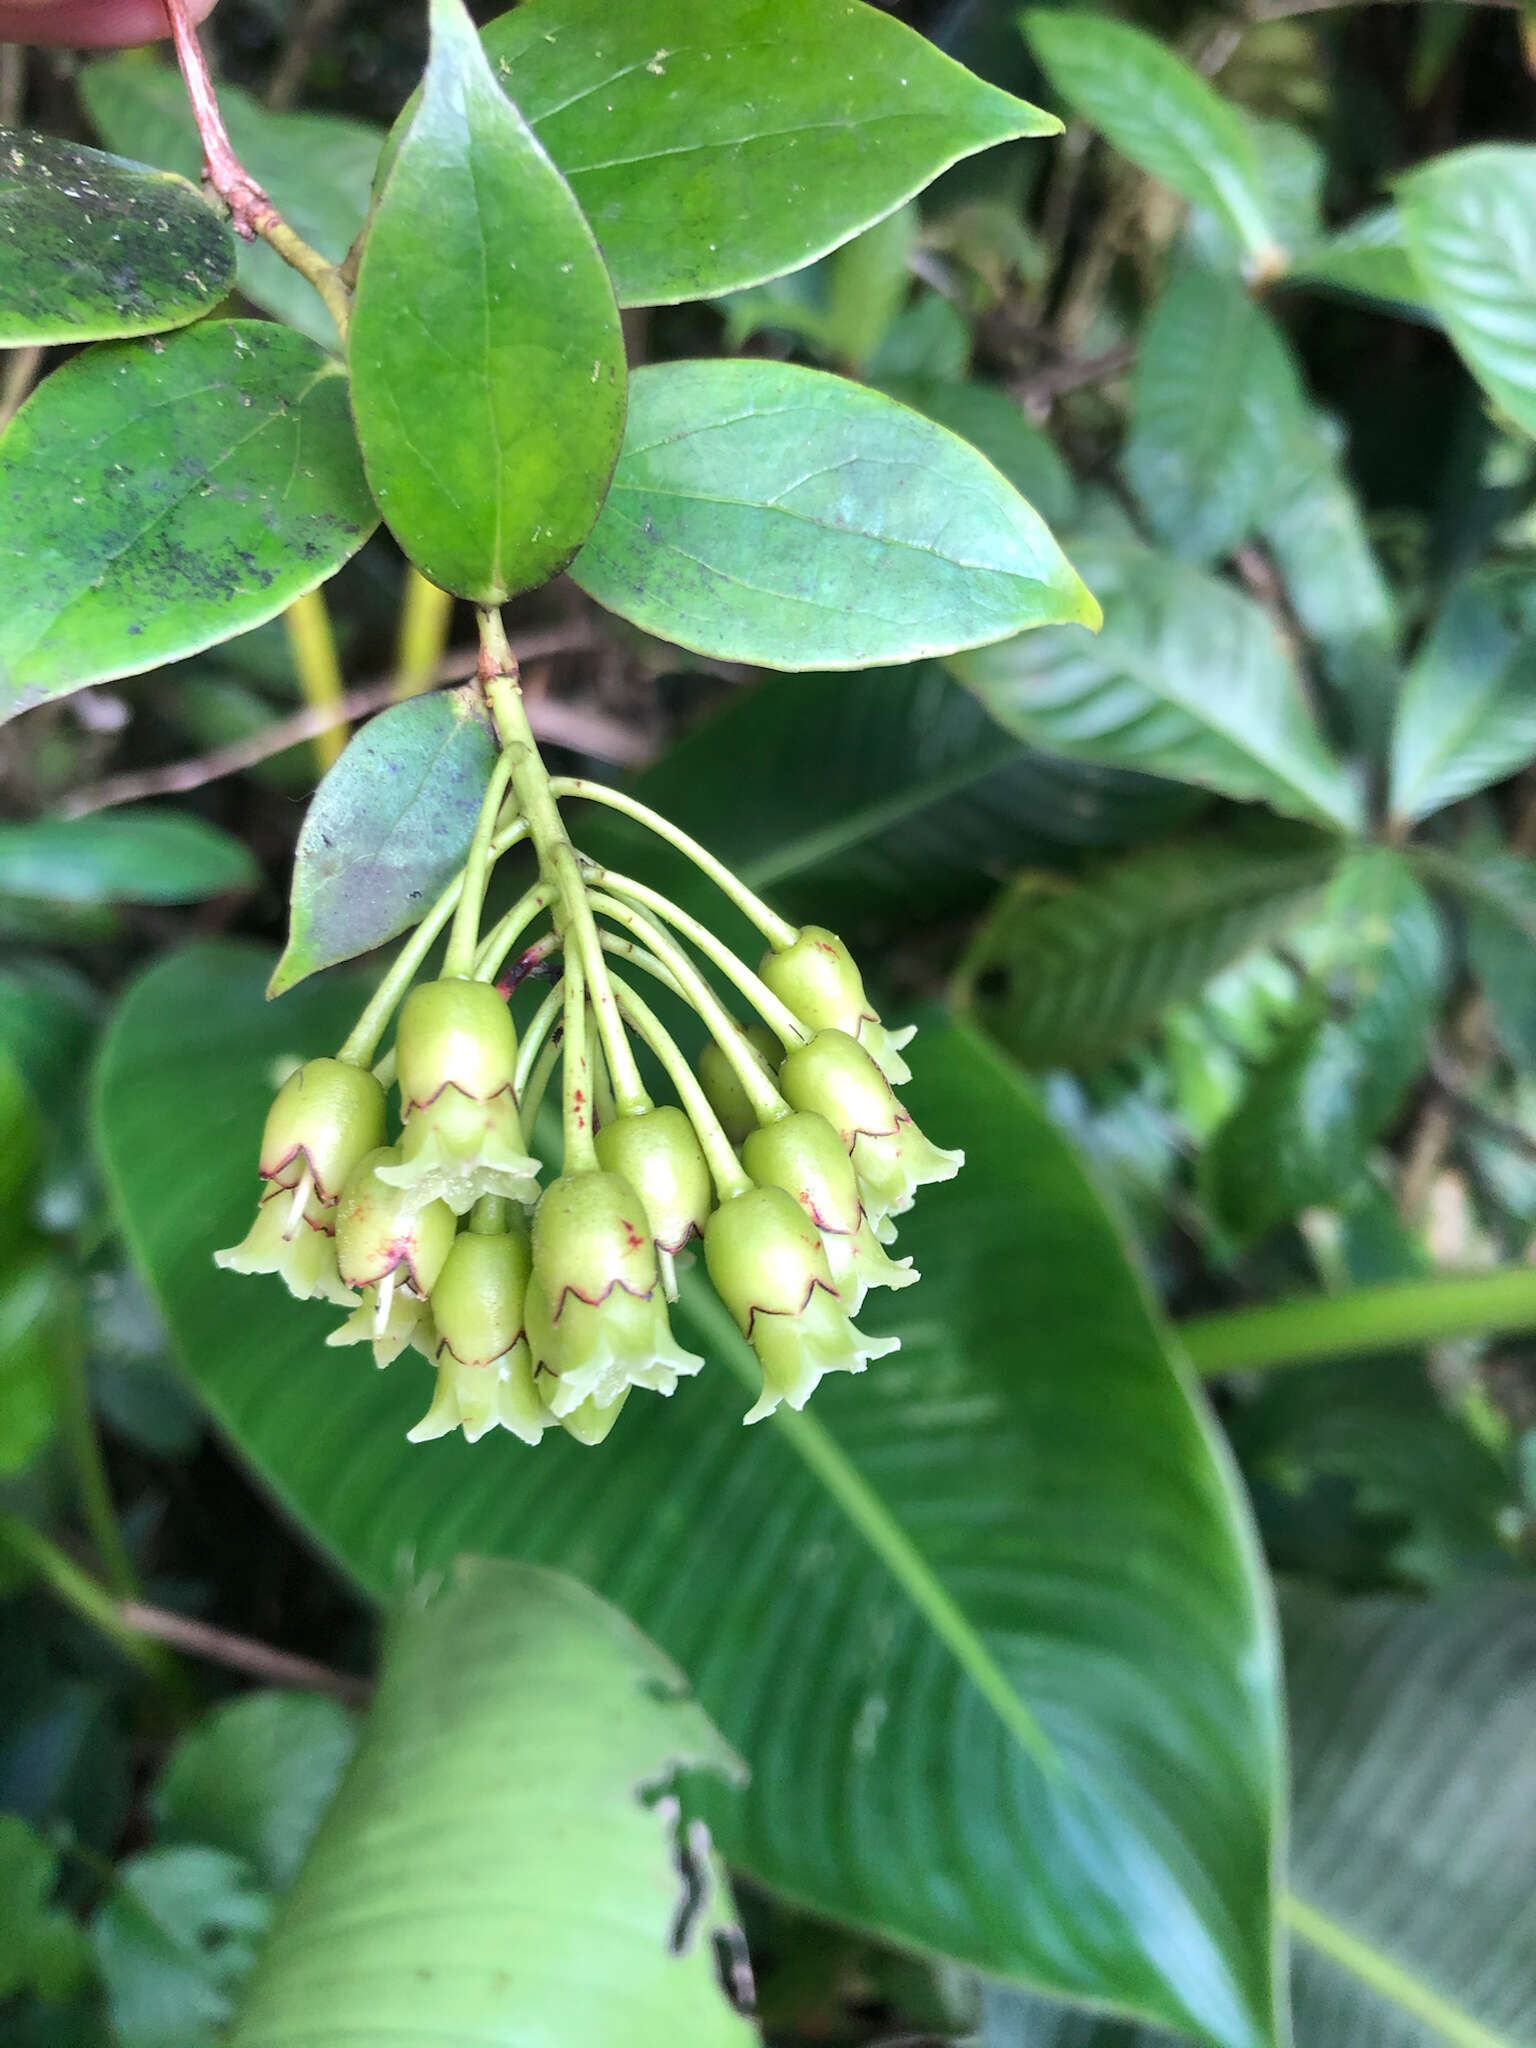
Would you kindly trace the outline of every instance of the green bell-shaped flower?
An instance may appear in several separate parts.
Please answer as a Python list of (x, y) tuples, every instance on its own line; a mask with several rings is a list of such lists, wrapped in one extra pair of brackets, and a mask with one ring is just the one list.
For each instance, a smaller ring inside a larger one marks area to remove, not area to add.
[[(696, 1062), (696, 1072), (704, 1094), (731, 1143), (738, 1147), (757, 1125), (757, 1117), (727, 1055), (712, 1038), (703, 1047)], [(756, 1022), (746, 1026), (737, 1026), (743, 1045), (768, 1081), (774, 1082), (783, 1047), (766, 1025)]]
[(861, 1205), (853, 1164), (837, 1132), (821, 1115), (799, 1110), (755, 1131), (742, 1146), (742, 1162), (754, 1182), (779, 1188), (793, 1197), (820, 1232), (835, 1288), (850, 1316), (858, 1312), (870, 1287), (903, 1288), (920, 1278), (910, 1260), (893, 1261), (882, 1247)]
[(378, 1368), (388, 1367), (410, 1345), (431, 1361), (437, 1350), (436, 1332), (428, 1303), (404, 1286), (396, 1286), (392, 1280), (362, 1287), (355, 1311), (325, 1338), (329, 1347), (342, 1347), (358, 1343), (369, 1343)]
[(704, 1361), (680, 1348), (671, 1333), (648, 1220), (638, 1193), (618, 1175), (599, 1171), (562, 1176), (546, 1190), (534, 1215), (532, 1230), (533, 1277), (529, 1287), (526, 1319), (540, 1393), (556, 1418), (564, 1421), (590, 1398), (602, 1409), (614, 1404), (631, 1385), (670, 1395), (681, 1377), (699, 1372)]
[(527, 1153), (513, 1086), (517, 1041), (507, 1005), (492, 985), (460, 978), (418, 984), (403, 1004), (396, 1036), (397, 1072), (405, 1121), (398, 1159), (383, 1170), (386, 1179), (420, 1205), (442, 1200), (458, 1215), (466, 1214), (483, 1193), (531, 1204), (537, 1197), (538, 1162)]
[(868, 1361), (899, 1350), (899, 1338), (871, 1338), (856, 1329), (834, 1285), (821, 1234), (792, 1196), (776, 1186), (757, 1186), (724, 1202), (711, 1217), (705, 1233), (705, 1259), (712, 1283), (756, 1353), (763, 1372), (762, 1395), (744, 1419), (748, 1424), (763, 1419), (783, 1403), (800, 1410), (827, 1372), (861, 1372)]
[(535, 1443), (553, 1421), (535, 1385), (532, 1356), (525, 1334), (525, 1305), (532, 1256), (523, 1231), (481, 1233), (473, 1229), (456, 1237), (431, 1295), (431, 1310), (436, 1332), (437, 1387), (426, 1416), (408, 1433), (410, 1442), (428, 1441), (460, 1427), (471, 1443), (499, 1424), (527, 1443)]
[(346, 1182), (336, 1212), (336, 1249), (341, 1276), (351, 1287), (378, 1287), (387, 1296), (397, 1285), (424, 1299), (430, 1294), (454, 1241), (456, 1226), (452, 1211), (442, 1202), (421, 1203), (383, 1177), (400, 1159), (394, 1147), (379, 1147), (359, 1162)]
[(337, 1210), (323, 1202), (311, 1184), (290, 1188), (276, 1187), (261, 1199), (251, 1229), (239, 1245), (214, 1252), (216, 1265), (241, 1274), (278, 1274), (295, 1298), (325, 1300), (350, 1307), (357, 1298), (339, 1275), (334, 1228)]
[(675, 1256), (692, 1236), (701, 1234), (712, 1206), (713, 1188), (709, 1169), (694, 1129), (683, 1111), (672, 1104), (619, 1117), (599, 1128), (595, 1142), (599, 1162), (606, 1172), (620, 1177), (639, 1194), (654, 1242), (660, 1249)]
[(831, 1123), (851, 1155), (863, 1207), (883, 1242), (895, 1233), (888, 1219), (910, 1210), (916, 1187), (953, 1178), (965, 1161), (963, 1151), (946, 1151), (932, 1144), (900, 1105), (872, 1056), (847, 1033), (832, 1029), (821, 1031), (785, 1057), (778, 1084), (793, 1108), (814, 1111)]
[(259, 1163), (260, 1175), (280, 1189), (295, 1189), (307, 1174), (322, 1203), (334, 1205), (349, 1174), (361, 1158), (386, 1141), (384, 1088), (368, 1069), (328, 1057), (307, 1061), (290, 1075), (270, 1105), (263, 1133)]
[(770, 950), (759, 964), (759, 975), (811, 1033), (833, 1028), (849, 1035), (864, 1047), (890, 1082), (899, 1086), (910, 1079), (910, 1070), (899, 1054), (916, 1033), (912, 1025), (893, 1033), (885, 1026), (867, 996), (860, 971), (842, 940), (828, 929), (807, 924), (792, 943), (781, 951)]

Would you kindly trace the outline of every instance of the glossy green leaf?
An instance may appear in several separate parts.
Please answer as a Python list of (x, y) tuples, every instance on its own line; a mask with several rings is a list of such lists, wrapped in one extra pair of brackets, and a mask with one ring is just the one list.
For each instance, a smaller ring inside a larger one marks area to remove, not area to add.
[(575, 200), (521, 116), (500, 91), (460, 0), (432, 0), (432, 50), (423, 92), (374, 212), (360, 272), (349, 341), (353, 406), (368, 476), (383, 515), (413, 562), (437, 584), (484, 605), (545, 582), (567, 564), (591, 529), (618, 454), (625, 416), (625, 360), (617, 305), (596, 244)]
[(1528, 434), (1536, 435), (1536, 146), (1486, 144), (1452, 152), (1416, 167), (1396, 183), (1406, 245), (1427, 297), (1474, 375), (1505, 413)]
[(357, 453), (341, 370), (313, 342), (269, 323), (209, 322), (159, 340), (107, 344), (80, 354), (44, 381), (0, 438), (0, 569), (7, 595), (0, 621), (0, 719), (98, 681), (136, 673), (202, 649), (275, 615), (326, 579), (361, 546), (376, 521)]
[(1139, 852), (1073, 886), (1027, 875), (1007, 893), (964, 957), (957, 999), (974, 1020), (1025, 1066), (1090, 1068), (1112, 1057), (1150, 1028), (1168, 1005), (1197, 996), (1213, 976), (1254, 946), (1269, 942), (1313, 899), (1338, 862), (1337, 845), (1311, 835), (1207, 835)]
[[(1310, 133), (1284, 120), (1257, 116), (1246, 106), (1235, 108), (1249, 137), (1255, 155), (1266, 220), (1277, 242), (1288, 252), (1306, 251), (1316, 244), (1323, 236), (1322, 201), (1328, 170), (1328, 156)], [(1229, 272), (1242, 268), (1245, 254), (1243, 243), (1227, 215), (1197, 205), (1185, 226), (1185, 244), (1197, 260), (1218, 271)]]
[(1450, 594), (1419, 649), (1402, 685), (1392, 743), (1390, 802), (1396, 818), (1408, 824), (1520, 770), (1536, 755), (1536, 584), (1527, 568), (1490, 568), (1468, 577)]
[[(363, 224), (382, 138), (378, 128), (333, 114), (275, 113), (237, 86), (220, 79), (217, 95), (235, 153), (297, 233), (329, 260), (339, 264)], [(90, 62), (79, 74), (79, 90), (94, 127), (111, 148), (163, 165), (195, 184), (202, 172), (202, 150), (178, 70), (142, 52)], [(238, 280), (241, 293), (255, 305), (334, 350), (338, 345), (334, 323), (312, 286), (260, 239), (239, 245)]]
[(293, 1881), (353, 1748), (356, 1732), (352, 1717), (335, 1699), (299, 1692), (260, 1691), (224, 1703), (180, 1740), (161, 1771), (153, 1797), (157, 1834), (162, 1842), (198, 1842), (244, 1859), (275, 1892)]
[(43, 819), (23, 824), (0, 824), (0, 893), (68, 904), (197, 902), (232, 889), (253, 887), (260, 875), (256, 862), (241, 840), (187, 811), (143, 806), (94, 813), (76, 820)]
[(532, 0), (490, 23), (483, 40), (501, 81), (573, 188), (601, 244), (622, 304), (643, 305), (714, 296), (796, 269), (879, 221), (957, 160), (1010, 139), (1058, 133), (1059, 121), (971, 75), (901, 23), (860, 0), (718, 0), (703, 15), (693, 0)]
[(1236, 279), (1192, 266), (1175, 273), (1142, 331), (1130, 387), (1130, 429), (1122, 457), (1125, 474), (1154, 532), (1174, 553), (1201, 562), (1229, 553), (1246, 538), (1276, 480), (1275, 450), (1304, 412), (1295, 366), (1270, 319)]
[[(1529, 1933), (1528, 1847), (1536, 1819), (1528, 1742), (1536, 1698), (1536, 1607), (1527, 1584), (1463, 1586), (1431, 1604), (1384, 1596), (1343, 1602), (1295, 1587), (1283, 1602), (1295, 1749), (1294, 1892), (1289, 1903), (1295, 2039), (1318, 2048), (1527, 2048), (1536, 2037), (1536, 1968)], [(1177, 2048), (1174, 2037), (1079, 2015), (989, 1986), (980, 2048)]]
[(1468, 852), (1454, 856), (1426, 849), (1421, 856), (1423, 878), (1452, 894), (1467, 914), (1466, 940), (1469, 964), (1488, 1003), (1493, 1030), (1508, 1057), (1517, 1064), (1536, 1068), (1536, 862), (1514, 851)]
[(1409, 867), (1393, 849), (1378, 846), (1355, 851), (1336, 876), (1319, 921), (1321, 937), (1310, 1002), (1271, 1058), (1256, 1069), (1238, 1106), (1214, 1136), (1203, 1161), (1207, 1193), (1220, 1220), (1240, 1236), (1253, 1236), (1314, 1204), (1334, 1203), (1347, 1196), (1366, 1164), (1370, 1146), (1394, 1116), (1424, 1065), (1445, 982), (1444, 948), (1437, 915)]
[(235, 240), (194, 187), (183, 180), (55, 137), (0, 127), (0, 347), (73, 342), (162, 331), (198, 319), (219, 303), (234, 282)]
[(79, 1347), (78, 1306), (73, 1275), (48, 1251), (27, 1245), (24, 1234), (19, 1252), (10, 1242), (11, 1232), (0, 1224), (0, 1396), (0, 1476), (10, 1477), (27, 1470), (56, 1433), (59, 1420), (58, 1386), (60, 1361), (66, 1347)]
[(358, 1751), (264, 1953), (232, 2037), (232, 2048), (275, 2048), (298, 2039), (337, 2045), (413, 2034), (452, 2044), (625, 2043), (627, 2048), (745, 2048), (760, 2037), (722, 1994), (713, 1942), (730, 1926), (730, 1901), (714, 1859), (684, 1834), (664, 1798), (680, 1768), (732, 1771), (735, 1761), (670, 1664), (619, 1614), (573, 1580), (531, 1566), (474, 1558), (459, 1561), (438, 1590), (414, 1598), (395, 1627), (381, 1682)]
[(494, 742), (468, 688), (421, 695), (383, 711), (355, 736), (322, 781), (305, 815), (295, 855), (289, 943), (274, 973), (270, 993), (276, 996), (316, 971), (378, 947), (416, 923), (464, 863), (495, 758)]
[(1263, 801), (1287, 815), (1348, 828), (1359, 822), (1359, 798), (1316, 728), (1290, 655), (1270, 618), (1255, 602), (1192, 565), (1124, 543), (1085, 540), (1075, 550), (1086, 580), (1104, 604), (1105, 628), (1096, 639), (1071, 626), (1030, 635), (952, 657), (948, 664), (1001, 724), (1044, 751), (1196, 783), (1243, 800)]
[(59, 1872), (59, 1851), (13, 1813), (0, 1813), (0, 1990), (1, 2001), (33, 1988), (52, 2003), (69, 1996), (89, 1967), (83, 1929), (69, 1913), (51, 1903)]
[(572, 567), (573, 578), (605, 607), (664, 639), (709, 655), (774, 668), (855, 668), (915, 659), (1066, 619), (1097, 625), (1098, 607), (1036, 514), (971, 447), (880, 393), (814, 370), (752, 359), (657, 364), (634, 376), (624, 449), (595, 531)]
[(1406, 243), (1402, 217), (1397, 207), (1388, 204), (1368, 212), (1298, 258), (1287, 275), (1294, 282), (1328, 287), (1373, 302), (1402, 316), (1435, 324), (1435, 315), (1429, 308), (1423, 283)]
[(693, 1284), (678, 1327), (712, 1365), (667, 1403), (632, 1404), (606, 1447), (442, 1444), (424, 1455), (403, 1442), (431, 1383), (412, 1360), (382, 1374), (323, 1348), (324, 1313), (214, 1269), (209, 1251), (243, 1231), (274, 1057), (334, 1044), (356, 991), (319, 985), (264, 1009), (260, 954), (206, 946), (159, 963), (120, 1008), (98, 1075), (99, 1136), (119, 1212), (205, 1399), (281, 1499), (376, 1594), (392, 1589), (403, 1549), (428, 1572), (466, 1546), (565, 1566), (614, 1599), (689, 1672), (704, 1705), (756, 1774), (744, 1792), (709, 1797), (715, 1835), (731, 1860), (809, 1907), (902, 1941), (1190, 2025), (1224, 2048), (1273, 2044), (1267, 1909), (1280, 1748), (1270, 1627), (1242, 1512), (1203, 1415), (1164, 1352), (1137, 1279), (1080, 1166), (1027, 1090), (968, 1034), (950, 1029), (918, 1039), (912, 1109), (939, 1141), (968, 1147), (966, 1172), (919, 1207), (905, 1233), (925, 1280), (863, 1319), (905, 1337), (901, 1357), (819, 1393), (812, 1410), (785, 1426), (743, 1431), (742, 1347), (712, 1296)]
[(151, 1849), (117, 1865), (114, 1885), (92, 1919), (91, 1936), (111, 2018), (115, 2048), (207, 2048), (230, 2018), (272, 1913), (269, 1897), (254, 1887), (249, 1865), (210, 1847)]
[(1068, 466), (1044, 430), (1028, 419), (1020, 403), (1001, 387), (980, 381), (958, 381), (929, 375), (881, 378), (879, 387), (890, 396), (941, 425), (980, 451), (1053, 530), (1071, 523), (1076, 511), (1077, 487)]
[(1055, 89), (1124, 156), (1196, 204), (1210, 207), (1229, 222), (1253, 267), (1268, 272), (1282, 261), (1274, 229), (1268, 217), (1257, 148), (1237, 108), (1221, 97), (1201, 73), (1160, 39), (1130, 24), (1084, 10), (1031, 7), (1019, 18), (1027, 41)]

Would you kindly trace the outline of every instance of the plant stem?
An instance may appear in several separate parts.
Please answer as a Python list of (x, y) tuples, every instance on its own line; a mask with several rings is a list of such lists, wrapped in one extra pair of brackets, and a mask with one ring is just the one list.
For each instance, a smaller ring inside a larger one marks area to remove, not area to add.
[(561, 1017), (564, 1001), (563, 979), (552, 988), (534, 1015), (520, 1042), (514, 1076), (514, 1095), (521, 1105), (544, 1042)]
[[(336, 1055), (340, 1059), (363, 1067), (373, 1062), (380, 1037), (431, 948), (456, 909), (463, 882), (462, 873), (449, 884), (408, 939)], [(492, 858), (497, 858), (528, 835), (527, 823), (519, 819), (501, 829), (492, 840)]]
[(719, 1200), (723, 1202), (751, 1186), (726, 1135), (676, 1040), (628, 983), (616, 976), (612, 981), (620, 1008), (655, 1056), (671, 1082), (697, 1134), (717, 1190)]
[(715, 934), (659, 892), (627, 876), (619, 875), (588, 861), (587, 870), (590, 879), (604, 884), (611, 892), (641, 907), (649, 908), (689, 940), (738, 989), (790, 1051), (807, 1041), (811, 1035), (782, 1001), (740, 957)]
[(116, 1600), (48, 1537), (18, 1515), (0, 1513), (0, 1544), (35, 1573), (60, 1601), (112, 1643), (124, 1658), (158, 1682), (180, 1685), (180, 1667), (156, 1644), (147, 1641), (126, 1622)]
[(57, 1344), (52, 1362), (62, 1430), (74, 1467), (80, 1511), (107, 1584), (118, 1598), (132, 1598), (138, 1591), (137, 1578), (115, 1510), (86, 1380), (83, 1348), (76, 1332), (70, 1332)]
[(563, 1037), (563, 1023), (551, 1033), (524, 1087), (518, 1090), (522, 1121), (530, 1139), (556, 1062), (560, 1054)]
[(433, 686), (447, 649), (455, 599), (420, 573), (413, 564), (407, 564), (397, 643), (394, 697), (402, 701)]
[(506, 1197), (493, 1194), (484, 1194), (477, 1199), (471, 1212), (469, 1227), (471, 1232), (480, 1235), (503, 1235), (508, 1227), (510, 1204)]
[(534, 738), (499, 614), (492, 609), (481, 609), (482, 663), (481, 681), (509, 764), (513, 792), (539, 857), (541, 875), (559, 890), (553, 913), (555, 928), (568, 938), (580, 965), (582, 982), (591, 1000), (618, 1103), (626, 1113), (637, 1113), (650, 1106), (615, 1003), (581, 866), (558, 809), (550, 779)]
[(552, 884), (541, 881), (528, 890), (480, 942), (472, 970), (476, 979), (494, 980), (512, 947), (535, 917), (550, 906), (556, 893)]
[[(322, 591), (317, 589), (297, 598), (284, 612), (284, 626), (303, 698), (312, 711), (334, 713), (344, 701), (345, 691), (328, 608)], [(313, 737), (311, 744), (319, 774), (323, 776), (344, 750), (347, 735), (344, 724), (334, 723)]]
[(495, 759), (460, 882), (460, 891), (442, 968), (443, 978), (468, 978), (474, 969), (484, 899), (494, 858), (493, 847), (498, 818), (510, 779), (511, 761), (504, 752)]
[(605, 785), (582, 778), (563, 777), (552, 780), (551, 787), (557, 798), (582, 798), (621, 812), (641, 823), (680, 852), (712, 880), (779, 951), (793, 945), (799, 930), (778, 915), (721, 861), (680, 828), (645, 805)]
[(648, 975), (681, 1001), (688, 1002), (685, 993), (665, 966), (633, 941), (605, 930), (601, 934), (605, 952), (639, 967)]
[(1189, 1318), (1175, 1328), (1196, 1370), (1208, 1376), (1239, 1370), (1264, 1370), (1405, 1347), (1419, 1348), (1450, 1339), (1536, 1329), (1536, 1268), (1518, 1267), (1483, 1273), (1404, 1281)]
[(591, 1079), (587, 1054), (586, 1021), (587, 1001), (581, 959), (572, 952), (566, 958), (563, 1005), (562, 1129), (564, 1174), (598, 1170), (593, 1134), (591, 1108)]

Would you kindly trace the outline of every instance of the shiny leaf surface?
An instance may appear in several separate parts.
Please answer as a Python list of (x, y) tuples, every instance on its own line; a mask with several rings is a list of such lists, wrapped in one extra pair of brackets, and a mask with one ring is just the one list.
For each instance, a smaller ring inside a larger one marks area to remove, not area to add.
[(1392, 743), (1391, 807), (1404, 823), (1423, 817), (1516, 772), (1536, 756), (1536, 589), (1526, 568), (1494, 569), (1468, 577), (1451, 593), (1418, 650), (1402, 685)]
[(39, 819), (26, 823), (0, 824), (0, 893), (65, 904), (196, 902), (232, 889), (253, 887), (259, 879), (258, 865), (242, 841), (188, 812), (145, 806), (101, 812), (76, 820)]

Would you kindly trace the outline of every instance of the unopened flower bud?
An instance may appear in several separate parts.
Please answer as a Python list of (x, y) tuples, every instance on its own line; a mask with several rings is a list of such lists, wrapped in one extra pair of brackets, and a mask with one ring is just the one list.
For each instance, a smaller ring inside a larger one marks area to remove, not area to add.
[(712, 1205), (712, 1181), (705, 1157), (691, 1123), (679, 1107), (668, 1105), (615, 1119), (600, 1128), (594, 1144), (604, 1171), (620, 1177), (639, 1194), (652, 1238), (660, 1249), (672, 1254), (680, 1252), (690, 1237), (702, 1232)]
[[(699, 1372), (704, 1361), (680, 1349), (671, 1333), (646, 1213), (636, 1190), (620, 1176), (605, 1172), (583, 1172), (561, 1177), (546, 1190), (535, 1213), (532, 1228), (533, 1272), (541, 1297), (537, 1307), (549, 1319), (534, 1344), (540, 1391), (556, 1417), (563, 1420), (589, 1397), (606, 1408), (632, 1384), (670, 1395), (680, 1377)], [(529, 1335), (534, 1340), (535, 1304), (530, 1299)]]
[(866, 1049), (890, 1082), (899, 1085), (910, 1079), (910, 1071), (899, 1052), (916, 1033), (911, 1025), (895, 1033), (886, 1028), (867, 996), (860, 971), (840, 937), (824, 928), (807, 924), (788, 948), (766, 953), (757, 970), (761, 978), (811, 1032), (834, 1028), (853, 1037)]
[(371, 1071), (330, 1057), (306, 1062), (290, 1075), (270, 1105), (263, 1134), (259, 1165), (260, 1175), (280, 1188), (296, 1188), (307, 1172), (323, 1203), (334, 1204), (349, 1173), (366, 1153), (385, 1143), (385, 1095)]
[(919, 1278), (909, 1259), (896, 1263), (885, 1253), (862, 1208), (852, 1161), (836, 1130), (818, 1113), (798, 1110), (754, 1132), (742, 1147), (742, 1162), (754, 1182), (778, 1188), (792, 1196), (821, 1232), (833, 1282), (848, 1314), (856, 1314), (871, 1286), (906, 1287)]
[(366, 1156), (347, 1179), (337, 1210), (336, 1243), (341, 1277), (350, 1285), (384, 1287), (386, 1283), (408, 1286), (419, 1298), (429, 1296), (455, 1238), (454, 1213), (440, 1200), (417, 1206), (406, 1192), (386, 1182), (382, 1174), (399, 1162), (398, 1150), (382, 1146)]
[(763, 1370), (763, 1393), (744, 1419), (749, 1423), (765, 1418), (783, 1401), (799, 1410), (829, 1370), (862, 1371), (866, 1362), (899, 1349), (899, 1338), (871, 1339), (856, 1329), (834, 1286), (822, 1236), (794, 1198), (777, 1186), (757, 1186), (725, 1202), (711, 1217), (705, 1233), (705, 1262), (715, 1288), (755, 1351)]
[(335, 1209), (323, 1202), (312, 1186), (274, 1189), (262, 1197), (252, 1227), (240, 1244), (214, 1253), (216, 1265), (241, 1274), (277, 1274), (297, 1299), (322, 1299), (350, 1307), (356, 1298), (339, 1274), (334, 1234)]
[[(702, 1089), (731, 1143), (739, 1146), (750, 1132), (757, 1128), (758, 1120), (732, 1064), (718, 1044), (710, 1038), (698, 1056), (696, 1070)], [(782, 1055), (782, 1045), (766, 1025), (758, 1022), (738, 1029), (743, 1044), (769, 1082), (774, 1082), (778, 1062)]]
[(456, 1214), (465, 1214), (484, 1193), (528, 1203), (537, 1198), (538, 1163), (527, 1152), (513, 1089), (516, 1037), (506, 1003), (491, 984), (452, 978), (416, 986), (403, 1004), (396, 1039), (397, 1072), (406, 1122), (397, 1160), (383, 1169), (385, 1179), (419, 1203), (444, 1200)]
[(831, 1123), (850, 1152), (863, 1205), (879, 1236), (889, 1239), (886, 1219), (910, 1210), (916, 1186), (952, 1179), (964, 1161), (964, 1152), (943, 1150), (930, 1142), (901, 1107), (871, 1055), (845, 1032), (825, 1029), (785, 1058), (778, 1085), (793, 1108), (817, 1111)]

